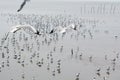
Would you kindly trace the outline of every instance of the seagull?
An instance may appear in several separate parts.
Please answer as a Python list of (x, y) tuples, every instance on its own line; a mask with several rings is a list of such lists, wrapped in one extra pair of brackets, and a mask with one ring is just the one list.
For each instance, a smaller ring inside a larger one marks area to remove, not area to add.
[(94, 80), (96, 80), (95, 76), (93, 79)]
[(33, 26), (29, 25), (17, 25), (13, 27), (12, 28), (10, 32), (15, 33), (20, 30), (23, 29), (27, 29), (34, 33), (34, 34), (41, 35), (38, 30), (36, 30)]
[(76, 25), (72, 23), (73, 24), (71, 24), (67, 27), (74, 29), (72, 30), (77, 30), (77, 26)]
[(80, 73), (77, 73), (76, 75), (76, 79), (74, 80), (79, 80), (79, 77)]
[(24, 1), (20, 6), (20, 7), (17, 11), (17, 12), (21, 11), (24, 6), (25, 6), (26, 2), (31, 1), (29, 0), (24, 0)]
[(75, 24), (71, 24), (66, 27), (58, 26), (50, 31), (50, 35), (51, 34), (57, 31), (62, 34), (64, 34), (68, 31), (67, 30), (71, 29), (76, 30), (76, 28)]
[(100, 72), (101, 68), (98, 68), (97, 71)]
[(110, 65), (107, 69), (107, 71), (110, 71)]
[(79, 77), (80, 73), (78, 73), (77, 72), (76, 77)]

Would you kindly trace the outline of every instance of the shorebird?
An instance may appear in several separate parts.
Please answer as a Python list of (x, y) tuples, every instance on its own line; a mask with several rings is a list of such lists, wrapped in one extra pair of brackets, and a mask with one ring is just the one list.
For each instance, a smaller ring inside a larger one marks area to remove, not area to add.
[(101, 70), (101, 68), (99, 68), (98, 67), (97, 72), (100, 72)]
[[(6, 36), (2, 38), (2, 40), (1, 45), (4, 45), (5, 41), (8, 39), (9, 33), (8, 31), (5, 35)], [(3, 46), (1, 46), (1, 47), (2, 47)]]
[(98, 68), (97, 71), (96, 75), (97, 74), (98, 76), (102, 75), (100, 74), (101, 68)]
[(24, 0), (22, 4), (21, 4), (19, 9), (16, 11), (18, 12), (22, 10), (26, 3), (27, 2), (31, 0)]
[(36, 30), (33, 26), (29, 25), (17, 25), (12, 27), (10, 32), (15, 33), (20, 30), (23, 29), (27, 29), (35, 34), (40, 35), (41, 35), (38, 30)]
[(79, 77), (80, 73), (78, 73), (77, 72), (76, 77)]
[(93, 79), (94, 80), (96, 80), (95, 76)]
[(74, 80), (79, 80), (79, 77), (80, 73), (77, 73), (76, 75), (76, 79)]
[(103, 77), (103, 80), (107, 80), (107, 77)]
[(110, 71), (110, 66), (105, 70)]

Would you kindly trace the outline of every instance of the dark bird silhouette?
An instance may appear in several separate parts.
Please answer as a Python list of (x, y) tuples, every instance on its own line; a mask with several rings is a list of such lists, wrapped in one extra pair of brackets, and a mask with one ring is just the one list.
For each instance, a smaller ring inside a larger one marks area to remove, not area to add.
[(43, 34), (39, 34), (41, 33), (37, 30), (38, 31), (34, 34), (41, 35)]
[(97, 72), (100, 72), (101, 68), (99, 68), (98, 67)]
[(31, 0), (24, 0), (24, 1), (20, 6), (20, 8), (16, 11), (18, 12), (22, 10), (26, 3), (27, 2)]
[(110, 75), (110, 72), (108, 71), (105, 73), (108, 75)]
[(73, 29), (73, 30), (77, 30), (77, 26), (75, 25)]
[(99, 76), (101, 75), (99, 72), (95, 73)]
[(110, 67), (109, 68), (108, 66), (107, 71), (110, 71)]
[(53, 29), (48, 33), (51, 34), (55, 32), (55, 30)]

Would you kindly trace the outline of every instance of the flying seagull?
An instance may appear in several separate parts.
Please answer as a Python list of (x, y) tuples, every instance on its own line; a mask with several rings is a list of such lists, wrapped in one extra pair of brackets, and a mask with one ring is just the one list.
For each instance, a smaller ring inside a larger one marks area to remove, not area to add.
[(17, 25), (13, 27), (12, 27), (10, 31), (10, 32), (15, 33), (20, 30), (22, 29), (26, 29), (34, 33), (34, 34), (41, 35), (38, 30), (36, 30), (33, 26), (29, 25)]
[(20, 6), (20, 8), (16, 11), (18, 12), (22, 10), (26, 3), (27, 2), (31, 0), (24, 0), (24, 1)]
[(75, 24), (71, 24), (66, 27), (59, 26), (51, 30), (50, 33), (51, 34), (57, 31), (62, 34), (66, 33), (68, 29), (71, 29), (76, 30), (76, 28)]

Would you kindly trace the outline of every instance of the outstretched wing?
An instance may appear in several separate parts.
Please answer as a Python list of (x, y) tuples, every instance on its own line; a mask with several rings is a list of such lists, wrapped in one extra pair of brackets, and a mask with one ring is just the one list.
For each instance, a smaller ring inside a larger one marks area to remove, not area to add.
[(13, 28), (12, 29), (10, 32), (14, 33), (21, 29), (22, 28), (15, 28), (17, 27)]
[(75, 25), (73, 23), (69, 25), (67, 27), (69, 30), (70, 28), (74, 29), (75, 27)]
[(37, 31), (33, 26), (29, 25), (19, 25), (12, 27), (10, 32), (14, 33), (18, 31), (19, 30), (24, 30), (25, 32), (30, 34), (30, 33), (34, 34), (32, 33), (37, 33)]
[(25, 25), (23, 26), (24, 30), (25, 30), (25, 29), (30, 31), (34, 33), (37, 33), (37, 31), (33, 26), (29, 25)]
[(24, 1), (20, 6), (20, 8), (16, 11), (18, 12), (22, 10), (25, 5), (27, 1), (31, 1), (29, 0), (24, 0)]
[(55, 28), (55, 32), (63, 33), (66, 32), (66, 28), (65, 27), (63, 28), (62, 26), (58, 26)]

